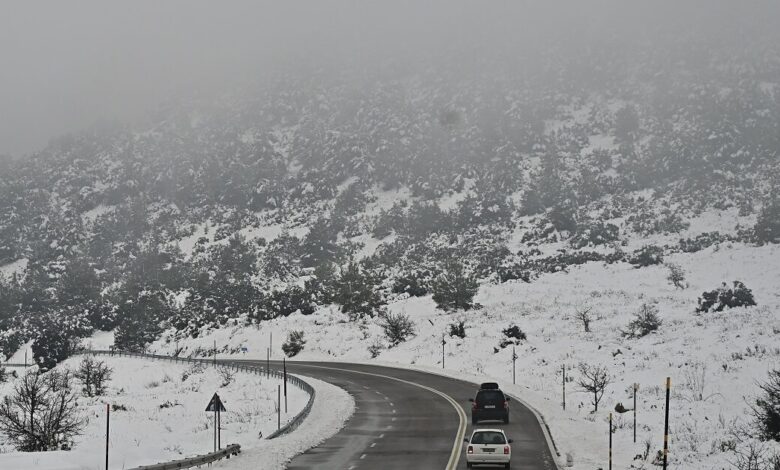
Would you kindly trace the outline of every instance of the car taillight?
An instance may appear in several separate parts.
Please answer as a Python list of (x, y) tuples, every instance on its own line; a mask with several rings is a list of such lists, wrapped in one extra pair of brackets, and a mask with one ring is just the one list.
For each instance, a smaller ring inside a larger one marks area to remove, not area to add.
[(507, 455), (510, 453), (510, 448), (509, 446), (505, 446), (504, 449), (504, 454)]
[(473, 446), (469, 445), (471, 446), (468, 446), (467, 451), (468, 454), (472, 454), (474, 453)]

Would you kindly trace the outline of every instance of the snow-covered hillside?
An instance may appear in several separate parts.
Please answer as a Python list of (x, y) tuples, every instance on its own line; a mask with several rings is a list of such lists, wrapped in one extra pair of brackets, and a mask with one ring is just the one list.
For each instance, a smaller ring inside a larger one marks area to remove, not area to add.
[[(630, 414), (616, 415), (615, 458), (619, 469), (643, 463), (632, 459), (650, 450), (645, 469), (662, 445), (664, 382), (667, 375), (672, 378), (671, 439), (672, 469), (709, 470), (728, 466), (731, 455), (726, 453), (735, 423), (747, 423), (749, 402), (758, 394), (757, 383), (766, 379), (767, 370), (780, 364), (780, 246), (756, 247), (725, 243), (693, 254), (679, 253), (666, 259), (684, 267), (688, 288), (678, 290), (666, 280), (668, 269), (662, 265), (637, 269), (628, 264), (588, 263), (565, 272), (546, 274), (531, 283), (515, 282), (482, 286), (477, 299), (485, 308), (451, 315), (436, 309), (430, 297), (402, 299), (389, 305), (390, 311), (407, 313), (416, 324), (417, 335), (395, 348), (382, 350), (376, 361), (425, 368), (441, 368), (441, 339), (451, 322), (466, 321), (466, 338), (446, 337), (446, 374), (471, 377), (476, 381), (492, 376), (540, 410), (550, 422), (553, 436), (563, 452), (573, 454), (577, 469), (591, 469), (604, 464), (606, 452), (606, 418), (619, 401), (631, 409), (631, 385), (639, 382), (637, 443), (633, 445)], [(290, 330), (304, 330), (306, 346), (296, 359), (371, 361), (367, 345), (386, 343), (377, 321), (352, 322), (334, 306), (307, 316), (298, 314), (265, 322), (257, 327), (223, 329), (185, 343), (188, 349), (209, 348), (214, 340), (228, 348), (249, 347), (249, 355), (262, 358), (271, 333), (275, 357), (281, 356), (280, 344)], [(697, 298), (702, 292), (739, 279), (753, 290), (758, 306), (713, 313), (696, 314)], [(593, 414), (590, 399), (577, 384), (579, 363), (606, 366), (612, 378), (598, 412)], [(632, 340), (621, 334), (642, 304), (656, 304), (663, 322), (658, 332)], [(499, 349), (503, 330), (514, 323), (528, 335), (517, 347), (517, 387), (511, 387), (511, 347)], [(561, 367), (568, 367), (567, 410), (561, 411)], [(576, 311), (591, 308), (591, 333), (584, 332), (583, 326), (574, 316)], [(155, 351), (170, 351), (172, 345), (162, 341), (152, 346)]]

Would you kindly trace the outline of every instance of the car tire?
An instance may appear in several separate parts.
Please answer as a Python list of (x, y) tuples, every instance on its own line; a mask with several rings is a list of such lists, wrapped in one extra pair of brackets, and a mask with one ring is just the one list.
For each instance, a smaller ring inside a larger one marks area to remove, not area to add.
[(504, 466), (504, 468), (509, 469), (511, 468), (511, 464), (510, 463), (506, 463)]
[(477, 417), (473, 416), (472, 417), (472, 424), (476, 425), (477, 423), (478, 425), (478, 421)]
[(473, 468), (473, 464), (469, 462), (466, 463), (467, 468)]
[(507, 414), (503, 419), (503, 423), (505, 424), (509, 424), (509, 417)]

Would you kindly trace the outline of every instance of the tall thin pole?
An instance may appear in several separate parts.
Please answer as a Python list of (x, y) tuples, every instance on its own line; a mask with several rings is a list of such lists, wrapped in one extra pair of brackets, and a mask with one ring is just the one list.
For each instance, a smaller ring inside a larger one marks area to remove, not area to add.
[(637, 413), (637, 392), (639, 387), (639, 383), (634, 383), (633, 390), (633, 442), (636, 443), (636, 433)]
[(278, 385), (278, 389), (277, 408), (277, 423), (278, 425), (277, 430), (281, 428), (281, 385)]
[(665, 421), (664, 441), (663, 458), (663, 470), (667, 470), (668, 452), (669, 425), (669, 413), (670, 395), (671, 381), (670, 377), (667, 377), (666, 382), (666, 398)]
[(270, 376), (270, 348), (271, 347), (267, 348), (267, 361), (266, 374), (269, 378)]
[(513, 346), (512, 355), (512, 369), (513, 381), (513, 385), (516, 384), (516, 360), (518, 357), (515, 350), (515, 346)]
[(108, 470), (109, 466), (109, 447), (110, 425), (110, 406), (107, 402), (106, 407), (106, 441), (105, 464), (105, 469)]
[(562, 376), (563, 398), (562, 402), (564, 411), (566, 408), (566, 368), (564, 364), (562, 367)]
[(283, 367), (284, 379), (283, 384), (284, 382), (284, 394), (285, 410), (285, 414), (289, 413), (288, 412), (288, 404), (287, 383), (287, 376), (286, 361), (286, 357), (283, 357)]
[(217, 416), (218, 408), (217, 403), (215, 403), (214, 416), (214, 452), (218, 451), (217, 450), (217, 427), (218, 429)]
[(24, 365), (25, 369), (27, 368), (28, 360), (28, 354), (27, 350), (25, 350), (25, 354)]
[(444, 338), (442, 338), (442, 343), (441, 341), (442, 347), (442, 369), (446, 368), (445, 367), (445, 346), (446, 342)]
[(221, 451), (221, 411), (219, 405), (217, 408), (217, 449)]
[(610, 413), (609, 416), (609, 470), (612, 470), (612, 462), (613, 456), (612, 445), (612, 413)]

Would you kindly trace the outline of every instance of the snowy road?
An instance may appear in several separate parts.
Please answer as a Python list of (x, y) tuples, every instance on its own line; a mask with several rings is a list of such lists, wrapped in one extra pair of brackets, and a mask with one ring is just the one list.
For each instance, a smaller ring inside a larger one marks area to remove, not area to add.
[[(331, 383), (347, 390), (355, 398), (356, 412), (341, 431), (318, 446), (293, 459), (288, 469), (414, 469), (466, 469), (462, 436), (471, 432), (469, 398), (475, 396), (476, 384), (417, 371), (359, 364), (312, 362), (290, 362), (287, 367), (290, 372), (312, 377)], [(513, 439), (513, 467), (531, 470), (555, 470), (556, 466), (543, 432), (533, 413), (518, 402), (512, 401), (509, 424), (485, 422), (478, 427), (500, 427)]]

